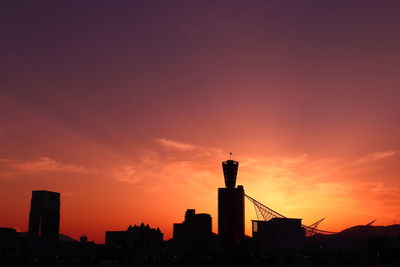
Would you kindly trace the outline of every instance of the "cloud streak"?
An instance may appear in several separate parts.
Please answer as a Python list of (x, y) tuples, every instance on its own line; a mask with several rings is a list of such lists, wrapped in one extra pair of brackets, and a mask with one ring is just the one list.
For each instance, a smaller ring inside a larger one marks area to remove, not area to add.
[(139, 177), (136, 175), (137, 173), (136, 169), (132, 166), (122, 166), (124, 167), (115, 168), (112, 173), (114, 179), (121, 182), (124, 182), (132, 184), (138, 183), (140, 181), (140, 177)]
[(7, 159), (2, 159), (1, 161), (9, 171), (20, 172), (62, 172), (83, 173), (93, 173), (94, 171), (82, 166), (70, 164), (59, 162), (53, 159), (46, 157), (40, 157), (39, 159), (26, 161), (22, 161)]
[(370, 163), (388, 158), (398, 154), (398, 151), (390, 150), (386, 151), (384, 151), (372, 153), (367, 154), (365, 157), (360, 158), (353, 162), (356, 164), (363, 164)]
[(161, 138), (154, 140), (163, 146), (167, 148), (173, 149), (181, 151), (191, 151), (197, 149), (198, 149), (198, 147), (193, 145), (175, 141), (169, 140), (162, 138)]

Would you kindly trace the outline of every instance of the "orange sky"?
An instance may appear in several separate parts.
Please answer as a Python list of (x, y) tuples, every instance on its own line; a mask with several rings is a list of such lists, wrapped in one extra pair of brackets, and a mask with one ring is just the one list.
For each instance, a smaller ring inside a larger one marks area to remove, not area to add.
[[(187, 208), (194, 208), (199, 212), (211, 213), (213, 220), (213, 229), (216, 233), (217, 197), (217, 188), (223, 186), (223, 180), (220, 162), (228, 157), (222, 149), (214, 147), (205, 147), (163, 138), (149, 140), (151, 148), (141, 149), (137, 156), (124, 156), (112, 153), (101, 145), (92, 143), (84, 150), (97, 151), (97, 156), (91, 159), (91, 164), (74, 164), (48, 157), (39, 157), (28, 160), (8, 159), (1, 159), (2, 169), (2, 201), (0, 206), (2, 213), (1, 225), (15, 227), (22, 231), (26, 231), (29, 209), (30, 191), (36, 189), (52, 190), (61, 192), (61, 231), (77, 239), (82, 232), (98, 242), (104, 242), (104, 230), (123, 230), (130, 224), (148, 223), (161, 228), (167, 238), (171, 238), (173, 222), (182, 222), (184, 213)], [(395, 149), (360, 155), (356, 157), (316, 157), (310, 154), (298, 154), (277, 156), (243, 155), (234, 154), (234, 158), (240, 161), (238, 183), (245, 186), (246, 193), (273, 209), (287, 216), (302, 218), (305, 224), (310, 224), (323, 217), (327, 217), (320, 228), (333, 231), (337, 231), (349, 226), (366, 223), (378, 217), (378, 224), (391, 224), (399, 219), (399, 189), (397, 179), (399, 153)], [(250, 235), (250, 219), (256, 219), (253, 206), (247, 202), (246, 207), (246, 233)], [(115, 162), (110, 162), (106, 157), (115, 158)]]
[[(173, 222), (182, 222), (186, 208), (212, 214), (215, 233), (217, 222), (217, 188), (223, 186), (221, 163), (231, 151), (240, 164), (237, 184), (243, 184), (247, 194), (286, 216), (302, 218), (305, 225), (326, 217), (320, 228), (335, 231), (354, 225), (365, 224), (377, 218), (376, 224), (392, 224), (400, 221), (400, 153), (399, 99), (400, 39), (398, 33), (400, 25), (398, 1), (367, 1), (360, 8), (358, 1), (322, 4), (317, 1), (296, 4), (279, 1), (256, 1), (252, 3), (204, 2), (193, 4), (141, 3), (133, 1), (129, 3), (69, 3), (59, 4), (2, 3), (0, 16), (4, 21), (2, 30), (4, 42), (0, 44), (4, 69), (0, 87), (0, 227), (13, 227), (26, 232), (31, 191), (40, 189), (61, 192), (61, 232), (76, 238), (84, 233), (97, 242), (104, 242), (105, 230), (124, 230), (131, 224), (147, 223), (162, 230), (166, 239), (171, 238)], [(250, 220), (255, 218), (254, 207), (246, 203), (246, 233), (250, 234)]]

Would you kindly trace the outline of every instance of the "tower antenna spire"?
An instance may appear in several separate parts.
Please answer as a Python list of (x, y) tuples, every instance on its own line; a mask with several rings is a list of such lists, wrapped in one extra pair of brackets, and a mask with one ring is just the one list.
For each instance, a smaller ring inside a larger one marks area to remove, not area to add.
[(229, 152), (229, 160), (232, 160), (232, 152)]

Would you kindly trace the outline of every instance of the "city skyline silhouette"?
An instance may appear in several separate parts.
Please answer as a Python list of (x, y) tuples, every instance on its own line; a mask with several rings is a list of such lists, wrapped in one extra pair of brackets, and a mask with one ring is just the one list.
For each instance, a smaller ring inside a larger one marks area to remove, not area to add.
[[(133, 243), (131, 239), (152, 236), (158, 227), (167, 247), (185, 249), (193, 243), (216, 244), (220, 226), (229, 230), (230, 239), (235, 239), (247, 249), (254, 244), (246, 239), (254, 234), (254, 227), (301, 233), (300, 227), (306, 227), (306, 236), (313, 232), (313, 227), (335, 233), (360, 225), (362, 229), (374, 220), (373, 227), (397, 225), (400, 221), (400, 124), (399, 53), (400, 3), (395, 0), (306, 1), (293, 3), (286, 1), (205, 1), (197, 2), (133, 1), (123, 2), (90, 0), (77, 2), (44, 0), (39, 3), (7, 1), (0, 3), (1, 54), (0, 107), (0, 225), (7, 234), (29, 232), (39, 238), (42, 234), (42, 215), (45, 205), (32, 212), (31, 230), (29, 226), (32, 191), (39, 190), (60, 193), (59, 221), (59, 233), (79, 241), (83, 234), (97, 245), (106, 243), (105, 232), (115, 230), (119, 244)], [(211, 216), (212, 235), (202, 235), (189, 229), (196, 219), (183, 220), (186, 210)], [(225, 177), (220, 163), (231, 160), (240, 163), (236, 181), (228, 179), (234, 172)], [(275, 235), (264, 229), (257, 244)], [(261, 213), (267, 216), (281, 214), (269, 223), (256, 222), (265, 219)], [(183, 237), (174, 243), (174, 223)], [(143, 223), (146, 229), (126, 231)], [(233, 217), (238, 218), (234, 227), (227, 222)], [(377, 249), (382, 240), (371, 241)], [(45, 222), (55, 226), (57, 219)], [(243, 213), (238, 203), (244, 202)]]
[[(245, 237), (244, 232), (245, 212), (244, 201), (246, 197), (254, 205), (256, 218), (252, 218), (251, 222), (252, 238), (258, 226), (253, 223), (258, 222), (269, 221), (274, 218), (279, 219), (301, 220), (303, 219), (291, 219), (268, 207), (248, 195), (244, 193), (243, 185), (236, 186), (239, 162), (232, 160), (232, 152), (229, 152), (230, 156), (228, 160), (222, 162), (223, 175), (225, 184), (224, 188), (218, 188), (218, 229), (217, 233), (220, 238), (230, 240), (230, 242), (238, 242)], [(33, 190), (30, 206), (28, 230), (27, 234), (32, 238), (37, 239), (47, 239), (58, 240), (58, 235), (62, 233), (59, 231), (60, 219), (60, 193), (44, 190)], [(329, 235), (340, 233), (318, 229), (320, 223), (327, 218), (323, 218), (310, 225), (300, 224), (304, 230), (303, 237), (310, 237), (314, 235)], [(187, 209), (185, 217), (184, 223), (188, 220), (188, 216), (195, 216), (195, 209)], [(212, 217), (205, 213), (209, 217), (206, 228), (209, 228), (209, 234), (212, 234)], [(364, 226), (372, 226), (378, 219), (374, 219)], [(139, 227), (144, 227), (143, 220)], [(82, 234), (85, 238), (87, 241), (87, 234)], [(175, 234), (176, 223), (173, 224)], [(128, 231), (133, 226), (130, 225)], [(156, 231), (161, 231), (158, 227)], [(107, 230), (105, 239), (107, 240)], [(343, 232), (348, 229), (342, 229)], [(199, 216), (204, 214), (196, 214)], [(146, 227), (150, 227), (147, 223)], [(232, 223), (236, 225), (229, 225)]]
[[(243, 202), (245, 197), (251, 201), (245, 201), (247, 212), (251, 214), (249, 215), (246, 214), (246, 218), (243, 219), (243, 223), (247, 222), (245, 228), (247, 236), (252, 236), (251, 232), (253, 228), (252, 221), (258, 219), (265, 220), (269, 220), (274, 217), (281, 218), (285, 218), (285, 216), (268, 207), (256, 200), (251, 197), (247, 193), (243, 195)], [(232, 162), (236, 162), (229, 159), (222, 164), (224, 171), (220, 173), (225, 183), (225, 188), (234, 187), (236, 182), (237, 169), (234, 171), (227, 171), (225, 173), (225, 167), (226, 163)], [(371, 221), (371, 220), (363, 222), (350, 222), (346, 227), (339, 229), (332, 229), (332, 231), (328, 230), (328, 231), (316, 229), (317, 232), (324, 234), (325, 231), (328, 234), (337, 233), (350, 227), (358, 225), (368, 225), (374, 223), (379, 219), (375, 219)], [(217, 222), (218, 216), (212, 216), (215, 220), (212, 231), (215, 233), (218, 233), (218, 228)], [(59, 193), (43, 190), (35, 190), (31, 192), (33, 193), (35, 192), (40, 193), (42, 192), (48, 194), (59, 194)], [(128, 225), (138, 224), (139, 225), (143, 223), (143, 220), (140, 220), (140, 214), (139, 219), (133, 222)], [(79, 240), (79, 238), (82, 234), (86, 236), (85, 232), (81, 231), (80, 235), (72, 235), (75, 240)], [(93, 236), (98, 236), (103, 235), (103, 239), (101, 239), (100, 243), (104, 243), (104, 233), (97, 233)], [(314, 224), (309, 223), (310, 226), (305, 225), (306, 229), (309, 227), (313, 231)], [(163, 237), (165, 241), (173, 237), (171, 236), (167, 234), (168, 235)], [(11, 227), (18, 231), (25, 232), (18, 227)], [(316, 227), (320, 223), (326, 219), (325, 217), (317, 222)], [(26, 232), (28, 231), (28, 223), (23, 229), (27, 229)], [(70, 218), (64, 218), (67, 222)], [(124, 229), (124, 226), (118, 228), (120, 229)], [(57, 212), (62, 214), (62, 210)], [(304, 218), (300, 214), (299, 218)], [(392, 224), (397, 224), (394, 220)], [(314, 216), (319, 216), (321, 215), (314, 214)], [(70, 234), (66, 232), (62, 232), (65, 234)], [(251, 212), (256, 208), (255, 212)], [(9, 227), (11, 226), (4, 225), (3, 226)], [(172, 225), (168, 228), (172, 229)], [(100, 241), (95, 239), (97, 243)], [(240, 185), (239, 188), (244, 187)], [(239, 214), (241, 212), (238, 209)], [(31, 216), (27, 216), (28, 219)], [(104, 230), (110, 230), (109, 228)], [(60, 196), (57, 197), (60, 199)], [(232, 176), (232, 178), (228, 177)], [(235, 209), (237, 210), (237, 206)], [(239, 165), (238, 163), (235, 164)], [(228, 180), (231, 179), (231, 181)], [(32, 197), (33, 200), (33, 194)], [(60, 218), (57, 219), (60, 220)]]
[[(196, 213), (196, 209), (187, 209), (182, 223), (173, 223), (173, 238), (163, 241), (164, 234), (159, 227), (155, 228), (143, 222), (138, 225), (130, 225), (124, 230), (105, 230), (105, 244), (97, 244), (89, 239), (84, 233), (78, 241), (60, 232), (60, 203), (60, 193), (43, 190), (32, 191), (29, 216), (29, 233), (19, 232), (12, 228), (0, 227), (0, 263), (5, 266), (43, 266), (58, 264), (73, 266), (148, 266), (194, 264), (201, 266), (223, 266), (227, 264), (233, 266), (263, 266), (267, 264), (278, 267), (285, 262), (289, 263), (318, 264), (333, 266), (387, 262), (400, 263), (399, 252), (400, 246), (400, 225), (374, 226), (376, 219), (364, 225), (356, 225), (338, 232), (325, 231), (317, 228), (325, 218), (308, 226), (304, 225), (301, 218), (289, 218), (259, 202), (245, 193), (243, 185), (236, 185), (239, 163), (231, 159), (232, 153), (228, 160), (222, 162), (223, 176), (225, 187), (218, 188), (218, 234), (212, 233), (212, 215), (205, 213)], [(244, 227), (245, 213), (245, 197), (253, 204), (258, 218), (251, 220), (252, 236), (246, 236)]]

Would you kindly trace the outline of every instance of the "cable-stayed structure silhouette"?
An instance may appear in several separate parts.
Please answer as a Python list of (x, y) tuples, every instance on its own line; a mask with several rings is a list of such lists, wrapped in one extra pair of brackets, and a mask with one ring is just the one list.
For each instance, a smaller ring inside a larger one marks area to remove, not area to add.
[(314, 223), (306, 227), (303, 224), (303, 228), (304, 226), (306, 230), (306, 235), (307, 237), (314, 236), (316, 233), (316, 231), (320, 223), (324, 220), (326, 219), (324, 218), (321, 219)]
[[(256, 213), (257, 219), (260, 220), (268, 221), (272, 219), (273, 218), (287, 218), (287, 217), (274, 210), (270, 208), (246, 194), (245, 195), (245, 196), (254, 206)], [(319, 235), (328, 235), (335, 234), (338, 232), (327, 231), (318, 229), (319, 224), (326, 218), (324, 218), (308, 226), (306, 225), (302, 225), (303, 229), (304, 227), (306, 231), (306, 236), (309, 237)]]

